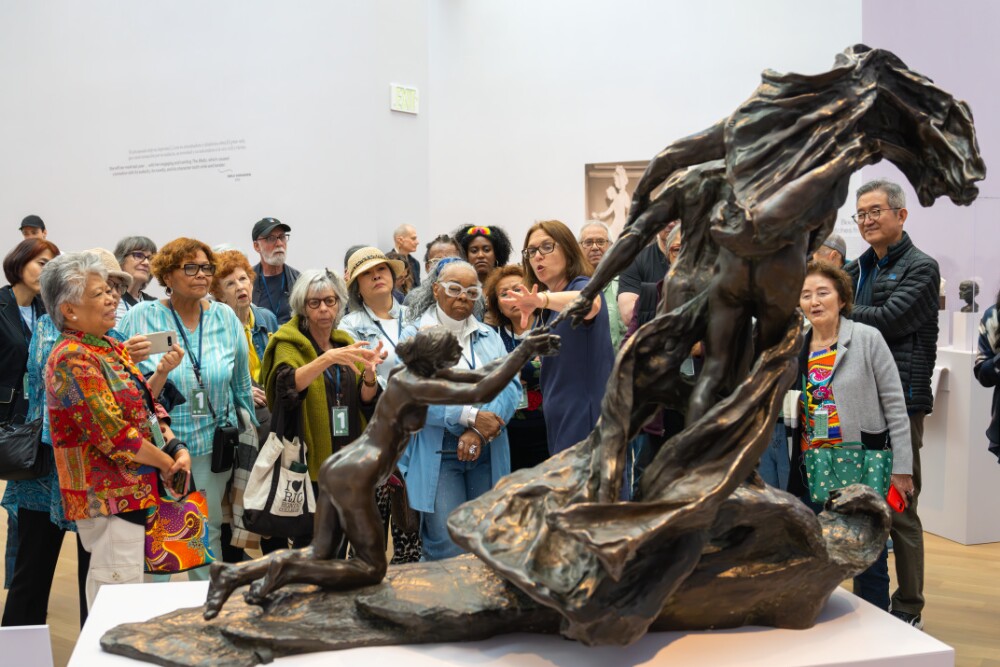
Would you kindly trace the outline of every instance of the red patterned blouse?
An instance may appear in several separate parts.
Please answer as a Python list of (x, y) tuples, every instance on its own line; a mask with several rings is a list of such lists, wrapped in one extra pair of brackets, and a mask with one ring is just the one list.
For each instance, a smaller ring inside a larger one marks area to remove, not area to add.
[[(45, 384), (55, 458), (64, 510), (68, 520), (86, 519), (144, 509), (158, 504), (156, 470), (135, 463), (134, 458), (144, 439), (156, 443), (162, 436), (149, 419), (143, 392), (136, 386), (132, 374), (142, 377), (122, 344), (107, 337), (101, 338), (68, 330), (56, 343), (47, 363)], [(158, 402), (155, 406), (158, 418), (169, 418)]]

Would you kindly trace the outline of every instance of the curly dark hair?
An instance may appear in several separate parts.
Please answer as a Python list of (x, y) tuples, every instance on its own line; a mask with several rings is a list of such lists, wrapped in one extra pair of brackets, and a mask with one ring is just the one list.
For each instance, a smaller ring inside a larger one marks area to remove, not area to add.
[(443, 326), (437, 326), (419, 331), (415, 336), (400, 342), (395, 349), (397, 357), (404, 363), (407, 369), (422, 377), (429, 378), (439, 369), (449, 368), (459, 361), (461, 349), (455, 336)]
[(151, 271), (161, 286), (167, 287), (164, 277), (181, 267), (184, 261), (191, 258), (200, 250), (204, 252), (209, 263), (215, 264), (215, 257), (211, 247), (201, 241), (184, 237), (180, 237), (167, 243), (154, 257), (151, 263)]
[(491, 243), (497, 262), (497, 266), (503, 266), (508, 264), (512, 251), (512, 247), (509, 237), (503, 229), (496, 226), (488, 227), (472, 225), (463, 225), (452, 235), (467, 258), (469, 246), (476, 237), (483, 237)]
[(850, 316), (853, 305), (853, 291), (851, 278), (845, 271), (835, 265), (823, 260), (817, 261), (813, 260), (807, 264), (805, 277), (812, 275), (820, 275), (830, 280), (833, 284), (840, 298), (844, 304), (841, 309), (841, 315)]
[(497, 289), (501, 280), (508, 277), (515, 276), (523, 281), (525, 275), (522, 265), (513, 264), (500, 267), (491, 272), (485, 283), (484, 294), (486, 300), (487, 320), (506, 326), (511, 327), (512, 323), (499, 307)]

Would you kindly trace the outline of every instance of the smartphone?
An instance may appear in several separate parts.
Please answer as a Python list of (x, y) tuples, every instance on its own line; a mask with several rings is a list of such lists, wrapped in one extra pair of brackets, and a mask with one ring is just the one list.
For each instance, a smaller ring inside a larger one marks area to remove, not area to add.
[(178, 337), (176, 331), (163, 331), (144, 334), (146, 338), (151, 344), (149, 355), (167, 353), (177, 341)]
[(178, 498), (183, 497), (187, 493), (190, 480), (190, 472), (178, 471), (174, 476), (172, 481), (171, 488), (172, 493)]
[(898, 513), (902, 513), (905, 509), (906, 505), (902, 496), (896, 488), (895, 486), (890, 484), (890, 488), (886, 499), (891, 508)]

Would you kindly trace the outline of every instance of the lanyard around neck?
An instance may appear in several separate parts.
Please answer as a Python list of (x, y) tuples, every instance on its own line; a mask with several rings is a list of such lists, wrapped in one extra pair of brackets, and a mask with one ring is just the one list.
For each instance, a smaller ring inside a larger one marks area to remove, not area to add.
[(373, 319), (375, 324), (382, 334), (385, 339), (392, 345), (394, 351), (401, 335), (402, 329), (401, 317), (394, 318), (397, 324), (397, 337), (396, 341), (393, 341), (383, 327), (377, 315)]
[(335, 383), (335, 402), (337, 406), (340, 406), (343, 397), (341, 387), (341, 368), (338, 364), (335, 368), (335, 379), (330, 371), (329, 367), (323, 371), (328, 380)]
[(466, 361), (469, 365), (470, 369), (476, 369), (476, 363), (474, 347), (474, 331), (473, 334), (470, 334), (469, 343), (469, 347), (471, 360), (467, 358), (462, 354), (462, 359)]
[[(268, 287), (266, 278), (263, 273), (263, 264), (260, 277), (264, 291), (266, 297), (273, 313), (277, 314), (278, 310), (277, 310), (271, 297), (270, 291)], [(281, 276), (281, 285), (279, 289), (278, 302), (280, 307), (281, 297), (285, 290), (286, 282), (286, 274), (283, 266)]]
[(204, 310), (199, 302), (198, 304), (199, 312), (198, 335), (198, 351), (196, 356), (187, 336), (186, 328), (175, 311), (172, 300), (168, 301), (170, 310), (177, 326), (186, 350), (188, 354), (191, 358), (191, 362), (200, 385), (201, 383), (200, 370), (201, 368), (200, 361), (202, 357), (203, 346), (203, 326)]

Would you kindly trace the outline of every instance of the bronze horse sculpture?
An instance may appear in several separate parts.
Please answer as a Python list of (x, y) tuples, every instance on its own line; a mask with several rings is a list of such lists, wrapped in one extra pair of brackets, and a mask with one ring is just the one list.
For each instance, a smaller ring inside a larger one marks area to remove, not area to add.
[[(860, 167), (887, 158), (905, 174), (925, 207), (944, 194), (957, 204), (970, 205), (985, 173), (969, 108), (888, 52), (857, 45), (838, 55), (833, 70), (816, 75), (764, 73), (759, 87), (734, 113), (707, 129), (671, 144), (653, 159), (635, 192), (628, 226), (579, 297), (560, 317), (580, 318), (596, 294), (671, 220), (682, 220), (685, 246), (663, 284), (666, 297), (656, 318), (639, 329), (617, 356), (597, 426), (587, 439), (532, 469), (515, 471), (486, 494), (459, 507), (448, 519), (452, 538), (476, 556), (386, 568), (377, 552), (373, 486), (399, 455), (398, 441), (421, 424), (418, 406), (486, 395), (467, 375), (448, 376), (445, 349), (438, 369), (408, 377), (403, 370), (388, 380), (405, 413), (393, 427), (392, 403), (360, 439), (329, 464), (339, 479), (365, 482), (331, 502), (315, 531), (339, 530), (327, 543), (354, 537), (365, 547), (362, 561), (350, 567), (314, 551), (285, 554), (260, 563), (216, 568), (207, 606), (113, 629), (102, 638), (104, 649), (166, 664), (195, 664), (210, 646), (236, 664), (251, 664), (274, 655), (366, 645), (464, 640), (517, 631), (559, 632), (587, 644), (627, 644), (651, 629), (690, 629), (753, 624), (795, 628), (811, 627), (836, 585), (871, 564), (888, 534), (890, 516), (887, 504), (866, 486), (852, 486), (834, 495), (818, 517), (791, 495), (762, 484), (753, 472), (768, 442), (782, 395), (792, 379), (801, 338), (796, 308), (807, 256), (827, 236), (848, 194), (848, 177)], [(664, 406), (687, 409), (687, 427), (662, 447), (641, 478), (642, 502), (618, 502), (626, 445), (650, 417)], [(696, 341), (704, 341), (708, 361), (695, 387), (685, 382), (678, 369)], [(198, 626), (190, 657), (164, 658), (159, 647)], [(254, 581), (249, 600), (265, 609), (222, 606), (236, 587)], [(488, 372), (492, 386), (521, 366), (519, 357)], [(307, 581), (329, 590), (280, 589), (292, 580)], [(540, 331), (536, 351), (552, 351), (557, 344)], [(194, 627), (194, 619), (223, 611), (217, 620)], [(328, 620), (321, 627), (306, 623), (308, 614)]]

